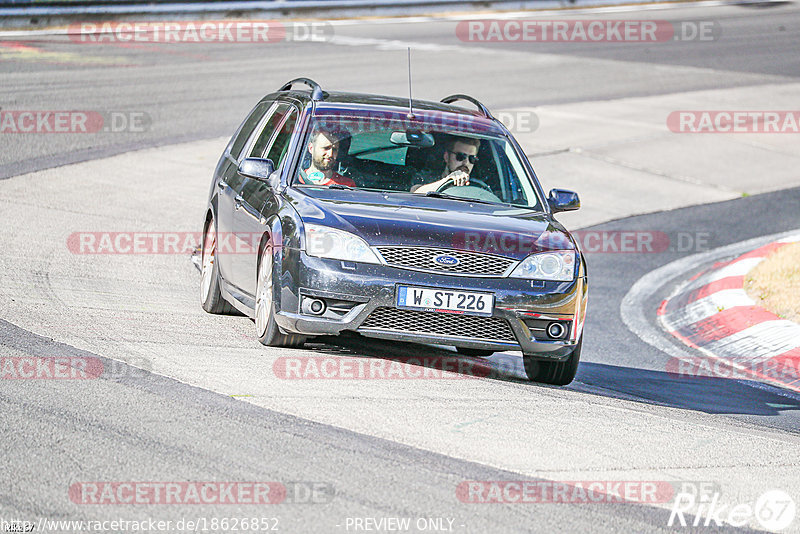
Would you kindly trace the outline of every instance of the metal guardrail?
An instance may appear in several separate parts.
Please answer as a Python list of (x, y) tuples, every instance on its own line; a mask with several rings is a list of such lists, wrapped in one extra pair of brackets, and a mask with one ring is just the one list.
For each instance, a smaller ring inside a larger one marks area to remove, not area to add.
[(692, 2), (698, 0), (99, 0), (0, 0), (0, 28), (34, 28), (65, 24), (78, 20), (122, 20), (134, 17), (151, 20), (221, 17), (236, 16), (275, 17), (279, 18), (303, 16), (321, 17), (334, 14), (340, 17), (382, 14), (387, 15), (404, 15), (478, 9), (483, 11), (498, 10), (555, 9), (569, 7), (585, 7), (647, 3), (658, 1), (668, 3)]
[[(341, 3), (341, 0), (236, 0), (103, 0), (99, 1), (95, 0), (0, 0), (0, 7), (35, 8), (81, 7), (96, 9), (105, 5), (113, 6), (128, 5), (138, 5), (195, 4), (208, 6), (215, 4), (223, 8), (227, 5), (237, 8), (249, 4), (255, 7), (301, 7), (305, 5), (329, 5), (334, 6)], [(395, 0), (391, 3), (399, 5), (421, 3), (417, 0)], [(492, 3), (511, 2), (519, 3), (519, 0), (492, 0)], [(440, 0), (427, 3), (450, 3), (456, 0)]]
[[(200, 4), (207, 3), (233, 3), (235, 0), (98, 0), (0, 0), (0, 7), (47, 7), (70, 6), (92, 6), (122, 4), (169, 4), (192, 3)], [(292, 2), (297, 0), (263, 0), (269, 2)]]

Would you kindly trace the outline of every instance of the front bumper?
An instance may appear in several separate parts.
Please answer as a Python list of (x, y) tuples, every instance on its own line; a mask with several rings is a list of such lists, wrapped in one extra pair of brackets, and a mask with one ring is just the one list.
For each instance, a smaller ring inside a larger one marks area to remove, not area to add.
[[(282, 271), (273, 278), (278, 282), (275, 320), (283, 331), (311, 335), (337, 335), (344, 331), (353, 331), (369, 337), (499, 351), (519, 350), (527, 355), (560, 361), (569, 356), (581, 336), (586, 308), (587, 283), (582, 261), (578, 278), (571, 282), (545, 282), (511, 278), (473, 278), (421, 272), (380, 265), (346, 262), (312, 257), (297, 249), (283, 249), (279, 264)], [(476, 329), (459, 333), (455, 327), (442, 334), (443, 328), (425, 328), (434, 313), (437, 322), (480, 324), (480, 320), (465, 319), (435, 312), (414, 312), (402, 315), (406, 320), (398, 322), (368, 320), (373, 313), (385, 317), (398, 316), (395, 306), (397, 288), (399, 284), (495, 293), (495, 302), (491, 322), (495, 326), (504, 320), (510, 329), (508, 335), (481, 337), (475, 335)], [(301, 297), (313, 297), (337, 304), (339, 313), (319, 318), (301, 310)], [(536, 327), (548, 321), (558, 321), (569, 326), (569, 334), (561, 340), (546, 339)], [(414, 318), (420, 317), (419, 328), (414, 327)], [(413, 316), (414, 313), (429, 314), (424, 316)]]

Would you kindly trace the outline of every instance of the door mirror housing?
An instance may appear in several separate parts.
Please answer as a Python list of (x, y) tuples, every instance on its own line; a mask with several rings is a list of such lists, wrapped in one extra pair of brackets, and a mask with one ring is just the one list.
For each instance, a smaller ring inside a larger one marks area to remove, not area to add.
[(570, 190), (558, 189), (552, 189), (549, 193), (548, 202), (553, 213), (578, 210), (580, 207), (580, 200), (578, 194)]
[(273, 161), (269, 159), (255, 158), (245, 158), (240, 164), (238, 168), (238, 174), (245, 177), (269, 183), (272, 185), (272, 181), (269, 179), (275, 170)]

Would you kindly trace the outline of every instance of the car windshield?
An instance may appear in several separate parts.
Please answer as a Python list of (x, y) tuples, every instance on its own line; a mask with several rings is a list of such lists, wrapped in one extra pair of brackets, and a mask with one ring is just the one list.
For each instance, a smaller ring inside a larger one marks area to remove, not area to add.
[(541, 210), (541, 205), (534, 185), (513, 145), (496, 125), (485, 118), (415, 109), (413, 120), (405, 114), (375, 111), (330, 109), (316, 114), (309, 125), (303, 145), (302, 156), (293, 185), (300, 187), (335, 187), (394, 192), (409, 192), (501, 204), (507, 204)]

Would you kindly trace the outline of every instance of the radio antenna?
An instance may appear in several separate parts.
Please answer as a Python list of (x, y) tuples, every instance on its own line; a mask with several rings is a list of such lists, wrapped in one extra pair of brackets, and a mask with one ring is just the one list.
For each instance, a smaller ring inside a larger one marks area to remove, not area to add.
[(416, 119), (413, 112), (412, 97), (412, 87), (411, 70), (411, 66), (410, 47), (407, 48), (408, 60), (408, 72), (409, 94), (409, 112), (407, 117), (410, 120)]

